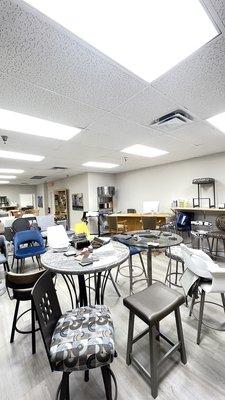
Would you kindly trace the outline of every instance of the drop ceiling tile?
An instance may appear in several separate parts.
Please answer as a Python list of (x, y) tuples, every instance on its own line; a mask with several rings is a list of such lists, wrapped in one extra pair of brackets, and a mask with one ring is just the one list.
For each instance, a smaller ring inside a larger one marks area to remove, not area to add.
[(225, 5), (224, 0), (210, 0), (210, 1), (212, 4), (217, 13), (217, 14), (224, 26), (225, 26)]
[(101, 116), (105, 113), (103, 110), (94, 108), (75, 101), (39, 87), (32, 85), (27, 82), (12, 78), (5, 74), (0, 74), (0, 108), (3, 108), (22, 113), (64, 124), (70, 125), (83, 128), (97, 120)]
[(185, 144), (195, 145), (208, 144), (212, 143), (212, 142), (220, 140), (225, 142), (225, 135), (209, 124), (205, 122), (198, 123), (190, 123), (184, 126), (185, 127), (178, 128), (173, 131), (167, 133), (168, 137), (176, 139), (183, 142)]
[(154, 89), (153, 87), (149, 86), (140, 93), (136, 95), (131, 99), (122, 105), (113, 110), (113, 113), (121, 117), (140, 124), (149, 126), (154, 120), (162, 116), (179, 108), (179, 107), (174, 101), (164, 94)]
[(107, 58), (74, 35), (50, 20), (36, 10), (19, 1), (1, 0), (0, 9), (1, 42), (0, 49), (0, 70), (16, 78), (21, 79), (53, 91), (89, 105), (106, 110), (111, 110), (147, 86), (147, 83), (132, 75), (123, 68)]
[(152, 84), (156, 89), (172, 97), (178, 103), (203, 119), (205, 119), (220, 112), (225, 111), (225, 37), (221, 34), (171, 70), (153, 83)]

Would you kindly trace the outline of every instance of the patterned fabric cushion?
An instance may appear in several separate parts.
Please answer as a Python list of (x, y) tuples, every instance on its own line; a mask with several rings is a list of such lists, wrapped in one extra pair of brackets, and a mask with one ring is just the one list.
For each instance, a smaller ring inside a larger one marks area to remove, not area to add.
[(224, 239), (225, 241), (225, 232), (221, 231), (212, 231), (214, 232), (209, 232), (207, 236), (210, 238), (219, 239)]
[(58, 322), (53, 335), (50, 350), (51, 361), (55, 370), (67, 371), (84, 370), (94, 368), (108, 364), (113, 361), (114, 353), (114, 329), (109, 308), (103, 305), (81, 307), (67, 312), (61, 316)]

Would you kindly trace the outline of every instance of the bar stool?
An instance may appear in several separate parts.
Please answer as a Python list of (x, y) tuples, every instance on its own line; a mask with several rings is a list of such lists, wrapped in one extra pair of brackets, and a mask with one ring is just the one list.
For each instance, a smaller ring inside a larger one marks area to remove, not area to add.
[[(184, 262), (180, 246), (174, 246), (166, 249), (165, 254), (169, 259), (169, 261), (165, 279), (165, 283), (169, 282), (168, 283), (171, 288), (171, 285), (178, 287), (182, 287), (182, 286), (178, 284), (178, 279), (184, 272)], [(176, 263), (175, 266), (175, 270), (173, 273), (172, 266), (173, 268), (172, 261), (173, 259)], [(171, 280), (174, 275), (174, 281)]]
[[(127, 277), (129, 277), (129, 284), (130, 294), (134, 293), (133, 292), (133, 287), (135, 283), (141, 280), (143, 280), (147, 281), (147, 276), (142, 255), (142, 250), (141, 250), (136, 247), (132, 246), (128, 246), (129, 248), (129, 261), (128, 266), (126, 265), (122, 265), (117, 268), (115, 282), (117, 282), (119, 272), (122, 276)], [(134, 265), (132, 260), (134, 255), (139, 255), (141, 265)], [(123, 269), (128, 267), (129, 271), (129, 275), (124, 273), (123, 274)], [(145, 277), (141, 279), (133, 279), (139, 277), (144, 274)], [(134, 274), (134, 268), (136, 268), (140, 271)]]
[(213, 231), (208, 233), (207, 238), (209, 242), (209, 238), (213, 239), (212, 240), (211, 243), (211, 247), (209, 243), (209, 247), (210, 255), (213, 256), (214, 250), (214, 239), (216, 242), (216, 246), (215, 255), (217, 258), (219, 249), (218, 250), (219, 242), (220, 240), (223, 244), (224, 254), (225, 256), (225, 215), (221, 215), (217, 217), (215, 223), (216, 223), (216, 227), (220, 230), (218, 231)]
[(198, 244), (198, 249), (200, 249), (204, 251), (204, 239), (206, 239), (207, 240), (208, 248), (210, 248), (209, 243), (208, 235), (212, 229), (212, 223), (207, 221), (202, 221), (198, 220), (196, 221), (191, 221), (191, 235), (192, 247), (194, 247), (193, 244), (194, 239), (196, 239)]
[[(159, 369), (165, 360), (178, 350), (180, 353), (182, 363), (186, 364), (187, 361), (182, 327), (179, 306), (185, 302), (185, 297), (174, 290), (159, 282), (157, 282), (149, 287), (138, 293), (128, 297), (123, 300), (124, 305), (130, 310), (129, 320), (126, 361), (127, 365), (133, 364), (144, 376), (151, 383), (151, 393), (153, 398), (156, 398), (158, 394), (159, 373)], [(133, 344), (147, 334), (149, 334), (150, 356), (150, 374), (132, 354), (132, 350)], [(163, 334), (159, 331), (159, 323), (162, 320), (174, 311), (178, 338), (178, 342), (175, 344)], [(160, 336), (173, 347), (159, 360), (157, 356), (157, 339), (159, 342)], [(146, 329), (134, 337), (134, 317), (137, 316), (149, 326)]]

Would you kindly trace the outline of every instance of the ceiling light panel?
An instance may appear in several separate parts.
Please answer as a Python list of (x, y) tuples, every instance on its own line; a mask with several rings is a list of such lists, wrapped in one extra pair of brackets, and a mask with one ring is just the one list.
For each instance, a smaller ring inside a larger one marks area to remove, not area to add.
[(0, 129), (28, 134), (43, 137), (67, 141), (79, 133), (81, 130), (77, 128), (57, 123), (23, 114), (8, 110), (0, 109)]
[(12, 159), (24, 161), (40, 162), (41, 161), (46, 157), (43, 156), (30, 154), (22, 153), (15, 152), (9, 151), (0, 150), (0, 158)]
[(9, 184), (11, 182), (9, 181), (0, 181), (0, 184)]
[(24, 170), (20, 169), (3, 168), (0, 168), (0, 173), (4, 173), (2, 174), (6, 173), (19, 174), (25, 173), (24, 172)]
[(161, 156), (167, 154), (168, 154), (168, 152), (160, 149), (154, 148), (140, 144), (137, 144), (130, 146), (123, 149), (121, 152), (134, 155), (145, 157), (151, 157), (149, 158)]
[(84, 40), (135, 74), (149, 82), (157, 78), (216, 36), (218, 32), (199, 0), (172, 0), (168, 1), (162, 0), (153, 1), (145, 0), (118, 0), (110, 1), (100, 0), (96, 1), (90, 0), (67, 0), (66, 4), (60, 0), (27, 0), (28, 3)]
[(225, 133), (225, 112), (223, 112), (207, 119), (208, 122), (216, 128), (220, 130), (221, 132)]
[(104, 168), (109, 169), (118, 167), (120, 165), (111, 163), (97, 162), (90, 161), (88, 162), (87, 162), (83, 164), (82, 165), (86, 167), (100, 168)]

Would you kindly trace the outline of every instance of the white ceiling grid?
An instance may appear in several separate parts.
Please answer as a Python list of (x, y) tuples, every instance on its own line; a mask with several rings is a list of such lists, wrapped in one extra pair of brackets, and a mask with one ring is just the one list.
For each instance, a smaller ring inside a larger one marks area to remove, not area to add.
[[(63, 143), (49, 139), (0, 130), (0, 135), (5, 134), (9, 136), (7, 145), (0, 144), (0, 149), (38, 154), (46, 156), (44, 162), (36, 163), (0, 160), (0, 167), (24, 168), (27, 172), (18, 178), (17, 182), (29, 182), (32, 175), (47, 175), (47, 180), (80, 173), (89, 170), (80, 164), (89, 161), (97, 161), (117, 163), (121, 166), (106, 173), (120, 172), (225, 151), (225, 135), (205, 122), (205, 119), (225, 110), (225, 28), (225, 2), (221, 0), (202, 0), (222, 30), (221, 34), (155, 81), (148, 84), (86, 44), (80, 39), (59, 26), (28, 6), (21, 0), (0, 0), (0, 107), (65, 124), (83, 128), (81, 133), (68, 142)], [(186, 126), (167, 133), (151, 128), (150, 125), (153, 120), (176, 109), (185, 109), (194, 117), (194, 121)], [(137, 143), (143, 144), (169, 151), (167, 155), (151, 159), (143, 157), (128, 156), (128, 160), (124, 163), (124, 154), (120, 153), (120, 149)], [(65, 166), (70, 168), (66, 171), (50, 171), (53, 166)]]

